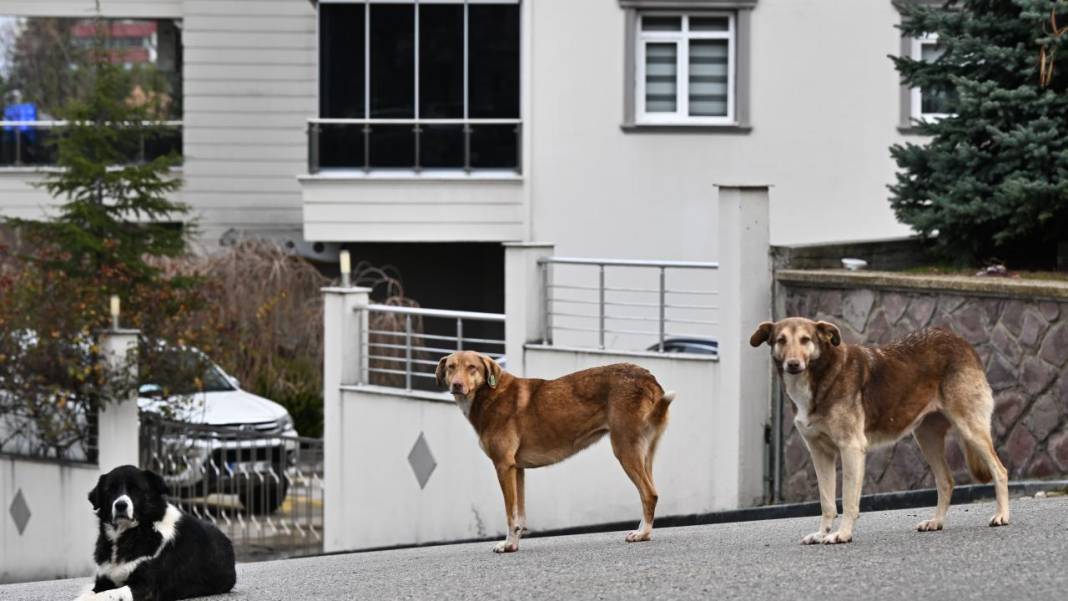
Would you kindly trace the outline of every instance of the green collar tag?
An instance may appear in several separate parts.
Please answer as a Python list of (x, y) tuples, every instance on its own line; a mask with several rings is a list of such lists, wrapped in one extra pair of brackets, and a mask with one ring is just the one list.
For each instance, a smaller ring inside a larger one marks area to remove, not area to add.
[(495, 387), (497, 384), (497, 380), (494, 374), (490, 374), (488, 377), (488, 383), (491, 387)]

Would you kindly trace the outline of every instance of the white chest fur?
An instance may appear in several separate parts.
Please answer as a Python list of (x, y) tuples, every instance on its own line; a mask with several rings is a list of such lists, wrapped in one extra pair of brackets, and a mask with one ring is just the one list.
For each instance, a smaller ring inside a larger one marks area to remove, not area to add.
[(812, 396), (811, 383), (808, 372), (806, 371), (799, 374), (795, 374), (783, 373), (783, 379), (787, 395), (795, 405), (797, 409), (797, 414), (796, 419), (804, 424), (808, 423), (809, 415), (811, 408)]
[(113, 541), (112, 560), (98, 566), (97, 575), (106, 577), (118, 585), (123, 585), (134, 571), (143, 563), (159, 556), (167, 545), (174, 541), (177, 534), (177, 526), (182, 517), (181, 511), (172, 505), (168, 505), (163, 518), (159, 521), (153, 523), (153, 527), (161, 536), (161, 543), (153, 555), (140, 557), (127, 562), (120, 562), (117, 558), (117, 542), (125, 530), (117, 532), (112, 539), (110, 530), (107, 536)]

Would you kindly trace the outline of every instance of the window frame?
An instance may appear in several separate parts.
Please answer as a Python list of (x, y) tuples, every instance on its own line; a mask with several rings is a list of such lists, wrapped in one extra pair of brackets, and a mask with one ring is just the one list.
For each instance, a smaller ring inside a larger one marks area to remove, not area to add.
[[(953, 113), (923, 113), (923, 90), (920, 86), (909, 87), (909, 118), (915, 122), (935, 122), (954, 115)], [(910, 56), (913, 60), (922, 61), (923, 57), (922, 51), (925, 45), (937, 46), (938, 42), (938, 34), (925, 34), (921, 37), (910, 37)]]
[[(456, 173), (465, 178), (475, 174), (487, 173), (494, 177), (498, 172), (512, 173), (520, 178), (524, 172), (527, 136), (523, 135), (526, 94), (525, 74), (527, 55), (525, 24), (527, 17), (524, 12), (530, 0), (317, 0), (315, 19), (315, 38), (317, 46), (321, 43), (321, 13), (319, 5), (357, 4), (365, 6), (364, 31), (363, 115), (353, 118), (331, 118), (322, 116), (322, 74), (317, 53), (315, 74), (316, 116), (308, 120), (309, 132), (316, 131), (321, 125), (332, 124), (362, 125), (367, 128), (377, 125), (410, 125), (414, 127), (440, 125), (462, 125), (465, 129), (465, 137), (469, 136), (470, 126), (487, 125), (513, 125), (517, 128), (516, 137), (517, 154), (515, 167), (477, 167), (467, 164), (470, 159), (470, 141), (465, 141), (465, 167), (424, 167), (416, 163), (411, 167), (371, 167), (368, 162), (368, 140), (364, 138), (364, 167), (328, 168), (334, 172), (351, 171), (368, 176), (386, 174), (390, 177), (398, 175), (417, 176), (428, 173), (450, 178)], [(519, 30), (518, 97), (518, 115), (513, 118), (479, 118), (470, 116), (470, 76), (469, 7), (478, 5), (514, 5), (518, 7)], [(419, 8), (420, 4), (455, 5), (464, 6), (463, 93), (462, 103), (463, 115), (455, 118), (423, 118), (420, 114)], [(380, 118), (371, 116), (370, 11), (374, 4), (414, 5), (413, 116), (405, 118)], [(318, 151), (310, 148), (319, 142), (309, 140), (308, 174), (319, 174)]]
[[(737, 16), (733, 11), (702, 11), (698, 12), (649, 10), (638, 12), (636, 26), (634, 47), (636, 54), (634, 58), (635, 72), (635, 125), (732, 125), (736, 123), (735, 110), (737, 92), (736, 88)], [(727, 114), (723, 116), (689, 115), (689, 78), (690, 42), (694, 40), (726, 40), (728, 49), (727, 82)], [(646, 46), (658, 43), (674, 43), (676, 47), (676, 109), (675, 113), (651, 112), (646, 111)], [(680, 31), (643, 31), (642, 24), (645, 17), (680, 17)], [(727, 18), (729, 28), (725, 31), (703, 31), (695, 32), (690, 30), (690, 19), (695, 18)]]

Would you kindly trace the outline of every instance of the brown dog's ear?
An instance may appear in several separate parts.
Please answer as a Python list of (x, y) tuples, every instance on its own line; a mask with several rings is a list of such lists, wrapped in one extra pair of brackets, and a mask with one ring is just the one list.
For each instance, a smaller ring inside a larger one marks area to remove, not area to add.
[(817, 332), (832, 345), (838, 347), (841, 343), (841, 335), (837, 326), (829, 322), (821, 321), (816, 323)]
[(501, 376), (501, 368), (492, 358), (482, 353), (481, 358), (484, 366), (486, 378), (486, 383), (492, 388), (496, 388)]
[(436, 382), (439, 388), (446, 388), (446, 363), (449, 356), (446, 356), (440, 359), (435, 372)]
[(774, 322), (766, 321), (760, 324), (751, 336), (750, 341), (751, 346), (757, 347), (766, 342), (770, 344), (770, 340), (774, 327)]

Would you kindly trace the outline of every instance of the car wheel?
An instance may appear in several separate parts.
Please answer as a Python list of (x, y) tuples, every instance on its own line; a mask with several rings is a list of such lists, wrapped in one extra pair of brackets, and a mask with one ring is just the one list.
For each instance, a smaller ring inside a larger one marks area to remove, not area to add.
[(270, 474), (260, 474), (253, 482), (239, 481), (238, 494), (239, 499), (245, 511), (252, 514), (263, 515), (274, 513), (285, 501), (288, 491), (288, 482), (283, 476), (276, 480)]

